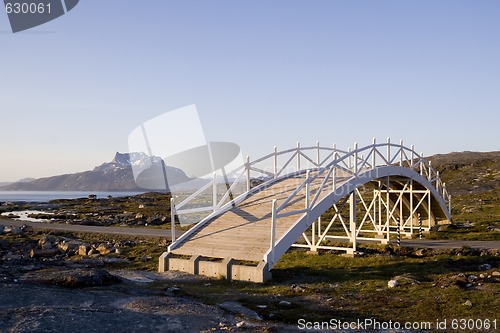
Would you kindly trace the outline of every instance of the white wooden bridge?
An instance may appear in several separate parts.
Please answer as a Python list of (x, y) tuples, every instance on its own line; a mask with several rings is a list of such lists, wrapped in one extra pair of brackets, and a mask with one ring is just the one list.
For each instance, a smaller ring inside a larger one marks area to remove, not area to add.
[[(306, 248), (311, 251), (326, 249), (339, 250), (354, 255), (359, 241), (387, 244), (396, 233), (408, 237), (429, 230), (434, 224), (451, 222), (451, 197), (431, 164), (411, 148), (388, 141), (378, 144), (374, 139), (371, 145), (344, 150), (323, 146), (301, 147), (299, 143), (295, 148), (279, 151), (275, 147), (273, 153), (253, 161), (247, 158), (246, 163), (233, 172), (234, 177), (215, 177), (201, 189), (178, 203), (172, 202), (172, 222), (174, 215), (205, 214), (194, 226), (176, 240), (172, 223), (172, 235), (173, 242), (159, 259), (159, 271), (173, 270), (237, 280), (263, 282), (271, 277), (270, 270), (291, 246)], [(197, 198), (211, 191), (212, 199), (209, 205), (200, 206)]]

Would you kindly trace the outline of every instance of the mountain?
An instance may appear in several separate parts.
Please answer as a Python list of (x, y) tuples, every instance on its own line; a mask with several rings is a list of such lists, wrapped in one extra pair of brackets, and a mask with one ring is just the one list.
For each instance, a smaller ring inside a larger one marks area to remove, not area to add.
[[(141, 153), (118, 153), (117, 151), (113, 160), (96, 167), (92, 170), (78, 173), (61, 175), (37, 179), (28, 182), (21, 181), (0, 187), (4, 191), (25, 190), (56, 191), (139, 191), (155, 189), (156, 190), (164, 190), (168, 189), (164, 182), (164, 174), (165, 172), (170, 186), (190, 180), (181, 169), (166, 166), (159, 157), (151, 157)], [(137, 181), (134, 178), (134, 170), (136, 171)]]

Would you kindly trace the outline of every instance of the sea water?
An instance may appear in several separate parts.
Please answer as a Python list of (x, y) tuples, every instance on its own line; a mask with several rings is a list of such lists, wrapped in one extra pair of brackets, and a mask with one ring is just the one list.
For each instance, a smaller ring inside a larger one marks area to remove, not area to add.
[(57, 199), (69, 199), (86, 198), (92, 194), (97, 196), (97, 198), (106, 198), (110, 196), (114, 197), (131, 196), (143, 193), (144, 192), (135, 192), (115, 191), (111, 192), (77, 191), (0, 191), (0, 202), (17, 202), (21, 201), (26, 202), (46, 202)]

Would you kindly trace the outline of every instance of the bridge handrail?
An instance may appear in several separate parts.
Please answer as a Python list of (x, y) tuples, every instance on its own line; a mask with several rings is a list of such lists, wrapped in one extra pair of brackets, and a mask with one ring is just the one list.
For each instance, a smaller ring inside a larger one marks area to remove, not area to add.
[[(322, 167), (320, 167), (314, 175), (310, 177), (308, 173), (305, 180), (298, 186), (296, 190), (287, 197), (280, 205), (275, 208), (275, 216), (278, 218), (284, 216), (279, 214), (296, 195), (305, 187), (309, 185), (327, 170), (329, 171), (311, 203), (311, 207), (305, 207), (306, 210), (311, 208), (319, 197), (324, 188), (324, 185), (331, 176), (334, 184), (337, 167), (347, 160), (349, 168), (341, 168), (353, 177), (357, 177), (360, 172), (375, 168), (375, 165), (380, 166), (385, 164), (376, 164), (376, 154), (384, 161), (386, 166), (392, 165), (397, 162), (401, 167), (407, 167), (413, 170), (418, 169), (420, 175), (427, 179), (442, 197), (450, 212), (451, 212), (451, 199), (446, 188), (446, 184), (440, 179), (439, 172), (434, 170), (431, 163), (426, 161), (421, 154), (416, 153), (413, 147), (409, 148), (403, 145), (402, 141), (398, 144), (391, 143), (389, 138), (387, 143), (376, 143), (375, 138), (372, 144), (359, 148), (356, 142), (354, 146), (354, 150), (350, 151)], [(303, 209), (286, 212), (286, 216), (303, 213)], [(387, 155), (385, 155), (378, 150), (382, 147), (387, 148)], [(368, 150), (369, 152), (365, 158), (359, 154)], [(397, 148), (395, 154), (391, 153), (391, 148)], [(306, 193), (306, 200), (309, 200), (309, 193)], [(354, 160), (354, 165), (351, 165), (351, 159)], [(367, 160), (372, 159), (372, 164)], [(399, 162), (397, 160), (399, 155)]]
[[(337, 149), (335, 144), (331, 147), (320, 146), (318, 141), (316, 146), (302, 147), (297, 142), (297, 147), (286, 149), (278, 152), (275, 146), (273, 152), (251, 162), (248, 156), (247, 161), (232, 172), (234, 174), (239, 174), (228, 189), (222, 196), (220, 200), (212, 202), (212, 205), (208, 206), (182, 210), (183, 207), (202, 193), (209, 188), (215, 186), (219, 183), (216, 177), (215, 177), (201, 188), (173, 207), (177, 215), (191, 213), (195, 210), (198, 212), (207, 211), (215, 211), (221, 207), (244, 175), (246, 175), (246, 192), (250, 191), (251, 183), (251, 178), (250, 173), (253, 171), (275, 178), (285, 175), (293, 174), (300, 170), (300, 159), (304, 158), (314, 166), (321, 169), (329, 168), (333, 165), (338, 165), (346, 172), (356, 175), (357, 170), (353, 174), (351, 168), (353, 163), (357, 169), (361, 169), (365, 166), (373, 168), (377, 160), (377, 156), (387, 165), (395, 163), (398, 156), (400, 157), (399, 162), (402, 167), (404, 162), (411, 163), (407, 166), (413, 169), (418, 168), (421, 175), (426, 177), (442, 195), (445, 200), (449, 205), (450, 199), (446, 186), (439, 177), (439, 173), (433, 169), (430, 162), (426, 166), (426, 162), (422, 154), (418, 154), (413, 147), (409, 148), (404, 146), (402, 140), (399, 144), (391, 143), (389, 137), (386, 143), (376, 143), (375, 138), (372, 144), (359, 148), (355, 145), (354, 150), (349, 149), (345, 150)], [(267, 171), (256, 167), (256, 165), (269, 159), (273, 159), (273, 172)], [(294, 172), (283, 173), (285, 168), (297, 157), (297, 167)], [(283, 165), (278, 167), (277, 157), (293, 153)], [(303, 152), (317, 150), (316, 162)], [(320, 157), (320, 151), (326, 151), (330, 153), (321, 160)], [(376, 148), (387, 147), (387, 154), (383, 154)], [(370, 149), (370, 152), (366, 158), (359, 154)], [(399, 150), (396, 154), (391, 154), (391, 148), (395, 148)], [(371, 163), (367, 160), (372, 156)], [(406, 156), (406, 162), (402, 157)]]

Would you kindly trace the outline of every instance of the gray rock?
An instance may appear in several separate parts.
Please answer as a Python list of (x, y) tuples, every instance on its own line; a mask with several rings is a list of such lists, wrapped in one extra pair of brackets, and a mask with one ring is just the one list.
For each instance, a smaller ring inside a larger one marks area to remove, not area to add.
[(41, 249), (51, 249), (57, 241), (57, 239), (55, 236), (49, 235), (45, 235), (39, 240), (38, 245)]
[(110, 243), (102, 243), (95, 249), (102, 255), (103, 255), (111, 253), (113, 250), (114, 252), (113, 245)]
[(54, 248), (52, 249), (35, 249), (31, 250), (30, 255), (30, 257), (35, 258), (50, 258), (60, 253), (58, 248)]
[(292, 284), (291, 288), (293, 292), (305, 292), (305, 289), (301, 286), (294, 284)]
[(152, 259), (152, 257), (148, 255), (143, 255), (141, 258), (142, 261), (145, 262), (146, 262)]
[(487, 270), (489, 270), (493, 267), (489, 264), (483, 264), (479, 266), (478, 269), (478, 270), (482, 271)]
[(108, 271), (101, 269), (57, 269), (58, 270), (47, 271), (42, 274), (38, 273), (28, 274), (25, 279), (41, 283), (74, 288), (110, 285), (122, 281), (118, 277), (111, 275)]
[(81, 241), (75, 240), (71, 240), (67, 242), (65, 241), (59, 243), (58, 247), (61, 251), (66, 252), (76, 250), (82, 243)]
[(426, 249), (418, 249), (418, 250), (414, 252), (414, 255), (418, 257), (423, 257), (427, 255), (429, 251)]
[(111, 264), (120, 264), (129, 263), (131, 262), (127, 259), (123, 258), (104, 258), (103, 261), (104, 263)]
[(24, 233), (23, 232), (23, 229), (21, 227), (15, 226), (11, 228), (11, 233), (15, 235), (20, 234)]
[(219, 304), (219, 307), (231, 313), (237, 315), (239, 315), (252, 319), (261, 321), (262, 319), (256, 312), (245, 307), (239, 303), (233, 301), (229, 301)]
[(235, 326), (238, 328), (241, 328), (245, 329), (250, 328), (254, 328), (257, 326), (254, 324), (250, 323), (246, 321), (239, 321), (241, 322), (237, 322)]
[(394, 288), (399, 286), (400, 285), (398, 281), (396, 280), (389, 280), (388, 283), (388, 287), (390, 288)]
[(279, 306), (284, 307), (289, 307), (293, 304), (291, 302), (287, 301), (280, 301), (278, 304)]

